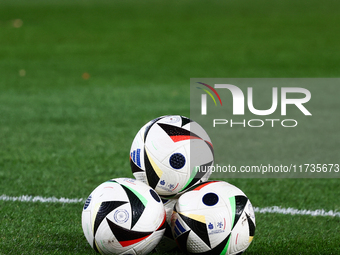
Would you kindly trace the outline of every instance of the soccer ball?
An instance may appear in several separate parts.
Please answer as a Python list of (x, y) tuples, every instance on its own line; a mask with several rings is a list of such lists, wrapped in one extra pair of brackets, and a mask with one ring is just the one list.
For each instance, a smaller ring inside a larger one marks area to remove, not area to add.
[(157, 193), (151, 188), (145, 184), (136, 180), (127, 178), (116, 178), (103, 183), (96, 188), (90, 195), (85, 203), (82, 214), (82, 226), (84, 234), (88, 242), (95, 251), (104, 254), (146, 254), (152, 251), (161, 239), (164, 233), (165, 229), (166, 216), (163, 204)]
[(177, 115), (171, 116), (163, 116), (150, 121), (141, 128), (135, 137), (132, 144), (130, 152), (130, 163), (133, 174), (136, 179), (144, 182), (156, 190), (159, 195), (164, 198), (174, 197), (178, 193), (200, 182), (208, 180), (214, 160), (213, 146), (208, 135), (202, 127), (197, 123), (185, 117)]
[(171, 221), (171, 228), (175, 239), (179, 247), (185, 252), (191, 254), (238, 254), (243, 252), (247, 249), (251, 242), (255, 233), (255, 215), (252, 205), (246, 195), (238, 188), (226, 182), (220, 181), (209, 181), (195, 186), (179, 197), (178, 201), (175, 206)]

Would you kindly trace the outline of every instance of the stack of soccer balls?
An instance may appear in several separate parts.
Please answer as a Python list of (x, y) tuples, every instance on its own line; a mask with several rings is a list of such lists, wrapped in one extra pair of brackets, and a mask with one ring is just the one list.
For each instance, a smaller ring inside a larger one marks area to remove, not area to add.
[(255, 217), (252, 205), (246, 195), (238, 188), (224, 181), (208, 181), (211, 174), (210, 167), (214, 162), (214, 155), (213, 146), (209, 137), (203, 128), (197, 123), (185, 117), (177, 115), (173, 116), (162, 116), (147, 123), (139, 130), (132, 143), (130, 154), (130, 162), (132, 173), (136, 179), (124, 178), (113, 179), (99, 185), (90, 195), (85, 203), (82, 214), (82, 226), (85, 237), (93, 249), (102, 254), (147, 254), (155, 249), (160, 253), (167, 252), (176, 247), (189, 254), (239, 254), (245, 251), (251, 242), (255, 232)]

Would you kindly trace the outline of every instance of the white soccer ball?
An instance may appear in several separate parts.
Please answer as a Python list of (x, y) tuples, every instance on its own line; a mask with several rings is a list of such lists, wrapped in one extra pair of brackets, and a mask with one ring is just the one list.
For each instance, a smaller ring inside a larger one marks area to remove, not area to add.
[(157, 193), (151, 188), (145, 184), (136, 180), (127, 178), (118, 178), (107, 181), (98, 186), (90, 195), (86, 201), (82, 213), (82, 226), (85, 237), (93, 249), (102, 254), (146, 254), (152, 251), (161, 239), (164, 233), (165, 229), (166, 216), (163, 204)]
[(238, 188), (226, 182), (220, 181), (209, 181), (195, 186), (179, 197), (178, 201), (175, 206), (171, 221), (171, 228), (175, 239), (180, 248), (185, 252), (191, 254), (238, 254), (244, 252), (248, 247), (253, 239), (255, 232), (255, 215), (252, 205), (246, 195)]
[(157, 193), (164, 198), (172, 197), (177, 194), (200, 182), (208, 180), (214, 160), (213, 146), (209, 137), (205, 130), (196, 122), (182, 116), (175, 115), (163, 116), (155, 119), (149, 122), (142, 127), (134, 138), (130, 152), (130, 163), (133, 174), (136, 179), (144, 182), (156, 190)]

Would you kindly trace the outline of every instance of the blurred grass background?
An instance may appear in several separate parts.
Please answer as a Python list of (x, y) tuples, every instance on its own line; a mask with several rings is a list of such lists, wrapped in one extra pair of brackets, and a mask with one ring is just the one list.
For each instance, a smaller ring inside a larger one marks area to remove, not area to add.
[[(85, 197), (99, 184), (107, 179), (123, 176), (132, 177), (128, 162), (129, 149), (134, 136), (142, 125), (153, 118), (167, 114), (190, 115), (189, 89), (190, 77), (339, 77), (340, 31), (339, 1), (330, 0), (240, 1), (194, 1), (190, 0), (160, 1), (51, 0), (47, 1), (0, 0), (0, 193), (12, 196), (33, 195), (64, 197)], [(83, 236), (80, 223), (81, 205), (36, 204), (0, 201), (0, 254), (91, 254), (91, 249)], [(338, 254), (339, 218), (310, 217), (258, 214), (256, 236), (247, 254)], [(257, 208), (276, 205), (304, 209), (339, 210), (339, 179), (314, 180), (308, 179), (234, 179), (228, 180), (243, 190)]]

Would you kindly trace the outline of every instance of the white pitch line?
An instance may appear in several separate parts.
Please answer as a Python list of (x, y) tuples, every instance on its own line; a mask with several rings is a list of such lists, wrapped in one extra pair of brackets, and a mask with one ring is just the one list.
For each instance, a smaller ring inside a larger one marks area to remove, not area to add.
[(340, 217), (340, 212), (332, 211), (334, 210), (327, 211), (323, 209), (311, 210), (301, 209), (303, 210), (292, 208), (282, 208), (278, 206), (274, 206), (270, 207), (266, 207), (262, 208), (254, 207), (254, 211), (260, 213), (273, 213), (282, 214), (297, 215), (301, 215), (320, 216), (331, 216), (336, 217), (334, 216)]
[[(254, 207), (254, 211), (257, 213), (270, 213), (294, 215), (302, 215), (317, 216), (321, 216), (340, 217), (340, 212), (334, 211), (333, 210), (327, 211), (323, 209), (311, 210), (301, 209), (303, 210), (292, 208), (284, 208), (277, 206), (273, 206), (271, 207), (263, 207), (265, 208)], [(0, 201), (9, 201), (30, 202), (53, 203), (83, 203), (87, 200), (83, 198), (64, 198), (48, 197), (34, 196), (24, 195), (17, 197), (8, 196), (4, 194), (0, 196)]]
[(33, 202), (52, 203), (80, 203), (85, 201), (85, 199), (81, 198), (76, 198), (72, 199), (66, 198), (47, 197), (35, 196), (23, 195), (18, 197), (14, 197), (8, 196), (3, 194), (3, 195), (0, 196), (0, 201), (10, 201), (29, 202)]

